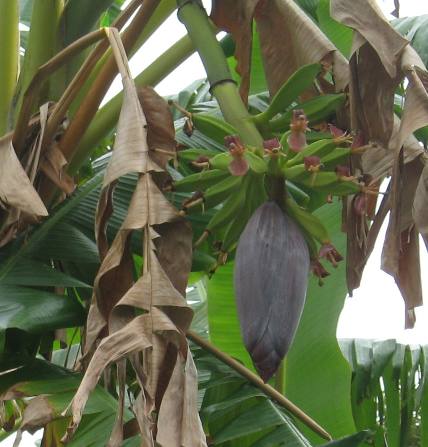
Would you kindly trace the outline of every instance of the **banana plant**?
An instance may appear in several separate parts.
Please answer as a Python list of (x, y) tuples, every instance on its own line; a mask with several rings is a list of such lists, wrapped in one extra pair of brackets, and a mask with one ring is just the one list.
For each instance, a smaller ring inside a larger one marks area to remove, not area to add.
[[(219, 446), (316, 445), (356, 446), (379, 441), (381, 421), (366, 418), (370, 402), (360, 411), (360, 389), (338, 347), (334, 331), (346, 291), (344, 265), (338, 265), (347, 252), (346, 278), (349, 291), (356, 287), (382, 216), (392, 209), (385, 267), (394, 276), (406, 300), (408, 324), (413, 323), (413, 308), (420, 303), (418, 289), (417, 228), (423, 235), (424, 213), (423, 155), (420, 148), (403, 141), (425, 124), (423, 113), (414, 118), (412, 89), (407, 92), (398, 135), (397, 158), (382, 153), (392, 122), (394, 87), (385, 93), (392, 108), (378, 111), (376, 123), (362, 121), (361, 116), (373, 117), (373, 111), (354, 101), (365, 92), (364, 58), (351, 52), (352, 27), (366, 39), (360, 55), (371, 47), (381, 55), (376, 81), (383, 89), (390, 85), (381, 75), (408, 77), (419, 89), (419, 99), (423, 102), (425, 71), (409, 45), (382, 21), (370, 0), (365, 0), (366, 12), (344, 0), (297, 3), (285, 0), (255, 2), (214, 0), (210, 19), (199, 0), (135, 0), (124, 6), (122, 1), (0, 1), (0, 79), (3, 90), (0, 101), (0, 402), (1, 438), (17, 431), (17, 444), (23, 431), (44, 428), (42, 446), (77, 445)], [(133, 79), (127, 61), (174, 11), (188, 33)], [(208, 75), (165, 101), (152, 88), (196, 50)], [(390, 197), (374, 216), (380, 180), (394, 170)], [(380, 24), (373, 33), (364, 33), (352, 18), (372, 12)], [(115, 75), (120, 74), (124, 90), (99, 107)], [(411, 223), (401, 203), (412, 205), (417, 187), (417, 211)], [(412, 417), (403, 421), (399, 446), (408, 441)], [(410, 379), (401, 396), (406, 403), (416, 385)], [(423, 367), (409, 353), (405, 359), (413, 372)], [(415, 268), (411, 274), (401, 268), (403, 255)], [(397, 185), (406, 176), (413, 178), (402, 194)], [(359, 84), (349, 78), (349, 64), (359, 75)], [(215, 27), (227, 30), (227, 36), (218, 42)], [(405, 251), (393, 244), (399, 232)], [(340, 233), (342, 214), (349, 239)], [(401, 409), (410, 416), (414, 405), (406, 404)], [(399, 51), (379, 45), (390, 40)], [(325, 261), (336, 269), (329, 279)], [(315, 366), (310, 364), (310, 355), (319, 355)], [(402, 53), (403, 61), (385, 57)], [(329, 294), (329, 304), (315, 299)]]

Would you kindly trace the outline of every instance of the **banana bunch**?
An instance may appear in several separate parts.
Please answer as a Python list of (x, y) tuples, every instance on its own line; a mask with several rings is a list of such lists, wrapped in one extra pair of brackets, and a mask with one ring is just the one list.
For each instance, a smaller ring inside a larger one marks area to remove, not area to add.
[[(351, 146), (352, 139), (349, 135), (314, 131), (308, 132), (308, 117), (322, 118), (329, 113), (330, 99), (308, 101), (304, 110), (291, 109), (296, 97), (309, 87), (323, 68), (318, 64), (305, 66), (279, 90), (266, 111), (252, 117), (255, 123), (264, 134), (273, 137), (264, 142), (263, 148), (244, 146), (233, 127), (211, 114), (188, 114), (187, 129), (196, 129), (218, 142), (222, 141), (226, 148), (223, 152), (209, 148), (189, 148), (178, 152), (178, 157), (184, 173), (193, 172), (172, 184), (172, 190), (188, 195), (182, 206), (181, 214), (191, 217), (197, 213), (206, 213), (210, 208), (212, 213), (201, 236), (194, 244), (200, 251), (213, 246), (218, 265), (224, 264), (229, 254), (235, 251), (240, 237), (252, 215), (264, 203), (269, 200), (275, 201), (285, 213), (298, 224), (306, 241), (311, 259), (313, 272), (321, 279), (328, 274), (319, 261), (323, 257), (335, 266), (342, 258), (331, 244), (328, 232), (323, 224), (312, 212), (324, 203), (331, 202), (332, 197), (364, 193), (364, 185), (350, 175), (346, 165), (353, 150)], [(287, 125), (282, 125), (282, 134), (275, 133), (285, 116), (289, 121)]]

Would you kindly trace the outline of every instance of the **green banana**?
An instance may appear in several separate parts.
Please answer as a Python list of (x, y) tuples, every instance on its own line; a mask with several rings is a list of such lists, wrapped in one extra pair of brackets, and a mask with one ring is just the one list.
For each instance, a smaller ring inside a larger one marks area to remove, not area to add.
[(339, 147), (332, 150), (329, 154), (322, 158), (322, 163), (325, 169), (334, 169), (338, 164), (342, 164), (346, 162), (349, 157), (351, 153), (351, 148), (345, 148)]
[[(306, 116), (309, 122), (313, 123), (319, 121), (328, 117), (335, 112), (340, 105), (344, 102), (346, 98), (344, 94), (328, 94), (316, 97), (302, 103), (298, 107), (304, 110)], [(288, 110), (285, 114), (274, 120), (270, 121), (269, 126), (270, 130), (274, 132), (283, 132), (284, 130), (289, 128), (292, 116), (292, 110)]]
[(307, 172), (308, 176), (303, 176), (297, 179), (296, 178), (296, 183), (309, 187), (325, 187), (333, 184), (339, 181), (338, 175), (334, 172)]
[(217, 184), (218, 182), (227, 178), (230, 176), (228, 172), (216, 169), (211, 170), (207, 170), (192, 174), (181, 179), (173, 183), (173, 189), (178, 192), (191, 192), (204, 190), (212, 186)]
[(217, 206), (228, 198), (228, 196), (232, 194), (241, 188), (242, 177), (230, 176), (225, 179), (207, 189), (204, 194), (204, 203), (206, 208), (211, 208)]
[(239, 238), (248, 221), (256, 209), (267, 200), (267, 195), (264, 186), (264, 180), (262, 176), (251, 175), (245, 183), (247, 184), (246, 190), (245, 203), (239, 215), (237, 215), (229, 225), (224, 236), (221, 251), (224, 253), (228, 253), (234, 250), (239, 240)]
[(266, 173), (267, 169), (267, 164), (265, 160), (261, 157), (257, 155), (250, 150), (246, 150), (244, 153), (244, 157), (247, 161), (251, 170), (255, 172), (257, 174), (262, 174)]
[(304, 162), (304, 158), (310, 156), (317, 156), (322, 158), (329, 154), (335, 149), (337, 144), (334, 139), (322, 139), (314, 142), (307, 146), (300, 152), (299, 152), (292, 158), (286, 162), (286, 167), (291, 167), (295, 166)]
[(355, 194), (361, 192), (361, 185), (351, 180), (343, 180), (339, 179), (336, 183), (323, 187), (317, 189), (317, 191), (323, 192), (329, 194), (337, 196), (341, 196)]
[(299, 95), (312, 86), (313, 83), (316, 76), (321, 72), (322, 68), (321, 64), (317, 63), (303, 66), (292, 75), (280, 88), (273, 98), (267, 110), (254, 117), (255, 122), (266, 122), (273, 118), (278, 114), (286, 110)]
[(244, 202), (245, 198), (246, 190), (245, 186), (246, 182), (243, 183), (240, 188), (228, 197), (221, 208), (217, 212), (208, 223), (206, 227), (206, 231), (210, 233), (220, 230), (222, 228), (227, 227), (230, 223), (236, 216), (240, 214), (244, 206)]
[(219, 169), (225, 171), (229, 171), (229, 165), (233, 160), (232, 156), (229, 152), (225, 152), (223, 153), (218, 154), (209, 160), (209, 163), (211, 167), (215, 169)]
[(300, 205), (306, 205), (310, 200), (310, 196), (304, 191), (298, 187), (293, 183), (290, 181), (286, 180), (286, 188), (288, 192), (296, 202)]
[(330, 238), (327, 230), (319, 218), (310, 213), (296, 203), (289, 197), (286, 200), (286, 210), (287, 214), (291, 217), (307, 232), (316, 240), (322, 244), (330, 243)]
[(229, 135), (233, 135), (238, 132), (230, 125), (224, 121), (217, 118), (211, 115), (203, 114), (197, 113), (199, 114), (192, 114), (192, 121), (195, 128), (199, 131), (208, 136), (222, 145), (224, 145), (224, 138)]
[(211, 158), (218, 154), (219, 152), (217, 151), (204, 149), (194, 148), (190, 148), (192, 149), (188, 149), (182, 150), (177, 152), (177, 155), (180, 160), (187, 161), (194, 161), (198, 159), (200, 157), (204, 157)]

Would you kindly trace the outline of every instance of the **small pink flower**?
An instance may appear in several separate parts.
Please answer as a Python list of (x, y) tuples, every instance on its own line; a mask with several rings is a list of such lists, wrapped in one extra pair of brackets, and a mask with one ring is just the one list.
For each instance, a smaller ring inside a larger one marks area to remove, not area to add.
[(329, 129), (331, 134), (333, 137), (333, 138), (337, 138), (342, 137), (346, 135), (346, 132), (341, 129), (337, 127), (332, 124), (328, 124)]
[(348, 166), (342, 165), (337, 165), (335, 169), (335, 171), (338, 177), (349, 177), (351, 176), (350, 169)]
[(244, 176), (247, 172), (249, 168), (249, 165), (246, 159), (242, 157), (235, 157), (230, 163), (228, 167), (229, 170), (232, 175), (237, 176)]
[(306, 171), (313, 172), (318, 172), (321, 166), (321, 161), (320, 157), (316, 156), (307, 156), (309, 157), (304, 157), (304, 166), (306, 170)]
[(330, 275), (330, 274), (324, 267), (318, 259), (312, 259), (311, 262), (310, 266), (311, 270), (314, 275), (315, 276), (319, 278), (319, 285), (322, 287), (323, 283), (322, 279)]
[(263, 143), (263, 147), (266, 153), (270, 155), (272, 155), (279, 152), (280, 151), (282, 147), (280, 142), (278, 138), (272, 138), (274, 139), (264, 140)]
[(343, 258), (334, 246), (330, 243), (326, 243), (321, 246), (319, 253), (319, 258), (324, 258), (328, 261), (335, 267), (337, 267), (337, 263), (343, 260)]
[(242, 176), (246, 174), (249, 168), (249, 165), (247, 161), (244, 157), (244, 154), (246, 149), (239, 137), (240, 136), (235, 135), (231, 136), (225, 136), (225, 144), (233, 158), (228, 167), (232, 175), (237, 176)]
[(297, 109), (293, 111), (290, 127), (291, 132), (287, 140), (289, 146), (292, 151), (296, 152), (300, 152), (307, 145), (305, 132), (308, 130), (308, 122), (305, 115), (303, 110)]

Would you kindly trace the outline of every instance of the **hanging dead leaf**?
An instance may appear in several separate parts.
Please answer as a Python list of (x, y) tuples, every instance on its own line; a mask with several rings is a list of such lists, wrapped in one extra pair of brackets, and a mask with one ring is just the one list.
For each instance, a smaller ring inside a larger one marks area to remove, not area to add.
[(67, 164), (67, 161), (56, 143), (54, 142), (47, 152), (41, 164), (41, 170), (48, 178), (64, 192), (69, 195), (74, 191), (75, 187), (74, 180), (64, 171)]
[(415, 194), (415, 198), (413, 206), (413, 216), (418, 230), (424, 239), (425, 245), (428, 251), (428, 210), (427, 206), (428, 200), (428, 169), (426, 159), (424, 159), (425, 165), (420, 178)]
[[(124, 99), (113, 152), (105, 177), (96, 219), (96, 232), (102, 263), (94, 283), (94, 293), (89, 313), (86, 331), (85, 350), (86, 360), (90, 359), (83, 379), (72, 402), (72, 422), (64, 440), (69, 439), (77, 428), (90, 393), (96, 385), (101, 375), (110, 365), (117, 363), (118, 373), (119, 405), (117, 417), (108, 445), (110, 447), (119, 447), (123, 440), (123, 414), (126, 361), (130, 362), (141, 390), (135, 402), (135, 412), (143, 444), (148, 446), (163, 445), (158, 439), (168, 439), (169, 423), (180, 429), (175, 434), (184, 447), (205, 446), (206, 442), (197, 412), (196, 397), (196, 382), (191, 380), (192, 368), (183, 369), (182, 365), (189, 364), (189, 354), (185, 333), (190, 324), (193, 314), (183, 295), (191, 263), (191, 233), (180, 219), (177, 211), (162, 194), (151, 176), (164, 171), (150, 155), (146, 132), (150, 132), (134, 85), (130, 75), (124, 50), (117, 30), (109, 30), (109, 39), (124, 83)], [(110, 247), (105, 236), (105, 226), (112, 212), (114, 186), (119, 177), (132, 172), (140, 174), (125, 218)], [(167, 424), (160, 425), (155, 416), (169, 399), (178, 400), (168, 390), (177, 381), (184, 383), (189, 381), (195, 390), (183, 390), (182, 404), (176, 405), (176, 411)], [(144, 266), (141, 277), (134, 283), (132, 276), (133, 267), (129, 246), (132, 233), (142, 229)], [(166, 128), (159, 126), (153, 130), (151, 143), (155, 144), (172, 143), (167, 113)], [(155, 122), (162, 119), (162, 109), (152, 91), (149, 102)], [(178, 258), (173, 260), (164, 252), (173, 249)], [(193, 437), (187, 439), (185, 433), (194, 433)], [(167, 159), (159, 158), (159, 163), (166, 163)]]
[(150, 155), (155, 163), (165, 170), (168, 161), (175, 157), (176, 147), (174, 121), (169, 105), (152, 87), (146, 86), (138, 89), (138, 97), (143, 108), (147, 123), (147, 141), (150, 151)]
[(7, 136), (0, 139), (0, 204), (4, 207), (9, 208), (15, 208), (28, 214), (36, 216), (48, 216), (46, 208), (35, 190), (16, 155), (12, 145), (11, 136)]
[(214, 0), (212, 10), (211, 17), (213, 21), (218, 27), (231, 33), (234, 39), (236, 47), (235, 52), (235, 56), (238, 62), (236, 70), (241, 76), (240, 94), (244, 102), (247, 103), (250, 86), (251, 55), (252, 47), (252, 26), (254, 10), (259, 0)]
[(337, 49), (320, 30), (316, 25), (293, 0), (263, 0), (258, 3), (255, 14), (257, 26), (259, 32), (264, 66), (270, 92), (273, 96), (286, 80), (299, 68), (304, 65), (318, 62), (322, 62), (328, 67), (332, 67), (337, 92), (343, 90), (349, 82), (349, 75), (348, 62)]

